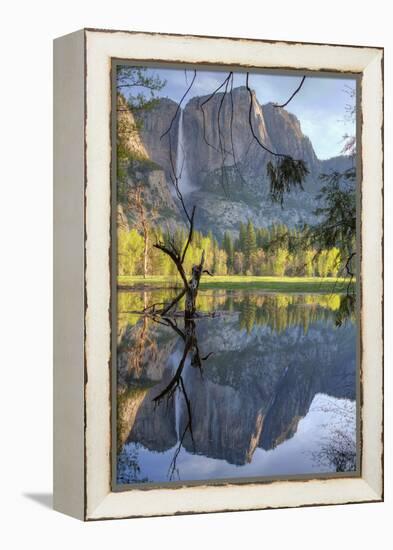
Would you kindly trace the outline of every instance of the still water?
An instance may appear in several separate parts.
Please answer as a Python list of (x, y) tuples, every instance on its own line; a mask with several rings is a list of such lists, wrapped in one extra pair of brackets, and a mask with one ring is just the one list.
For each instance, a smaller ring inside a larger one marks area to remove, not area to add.
[(335, 294), (266, 294), (254, 291), (231, 291), (219, 290), (199, 291), (198, 306), (201, 316), (187, 326), (180, 316), (165, 320), (133, 314), (152, 303), (169, 300), (168, 290), (151, 292), (119, 292), (118, 315), (117, 388), (117, 484), (124, 484), (259, 477), (289, 476), (300, 474), (317, 474), (356, 470), (356, 325), (353, 312), (349, 311), (345, 295)]

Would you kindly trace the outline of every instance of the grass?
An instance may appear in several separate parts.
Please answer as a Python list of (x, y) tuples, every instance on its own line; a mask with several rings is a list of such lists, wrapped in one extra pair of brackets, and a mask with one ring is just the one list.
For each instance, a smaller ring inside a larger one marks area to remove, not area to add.
[[(206, 289), (249, 290), (262, 290), (274, 292), (346, 292), (348, 285), (348, 279), (343, 278), (321, 277), (289, 277), (257, 276), (245, 276), (230, 275), (226, 276), (203, 276), (200, 285), (200, 289)], [(118, 287), (122, 288), (171, 287), (182, 287), (182, 280), (171, 277), (159, 276), (150, 276), (145, 279), (141, 276), (118, 276)]]

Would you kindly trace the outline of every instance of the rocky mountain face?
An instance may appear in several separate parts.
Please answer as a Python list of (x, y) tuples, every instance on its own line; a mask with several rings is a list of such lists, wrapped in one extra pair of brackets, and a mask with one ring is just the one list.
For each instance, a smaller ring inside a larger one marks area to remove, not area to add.
[(149, 159), (148, 154), (138, 130), (137, 122), (133, 114), (129, 109), (123, 95), (118, 95), (117, 102), (117, 130), (120, 142), (122, 147), (127, 150), (128, 153), (139, 159)]
[[(172, 195), (169, 177), (170, 169), (169, 137), (161, 142), (159, 137), (165, 130), (177, 108), (177, 104), (169, 100), (161, 100), (158, 110), (154, 109), (149, 116), (141, 116), (137, 119), (132, 114), (123, 98), (119, 95), (118, 102), (118, 142), (127, 154), (129, 159), (127, 165), (123, 168), (126, 173), (126, 189), (120, 195), (118, 205), (118, 227), (122, 229), (128, 229), (136, 222), (137, 214), (128, 193), (140, 185), (143, 190), (143, 201), (146, 213), (152, 223), (165, 227), (169, 230), (175, 230), (183, 221), (177, 205)], [(176, 143), (173, 154), (176, 159)], [(173, 130), (177, 132), (176, 125)]]
[[(152, 160), (164, 170), (168, 177), (171, 172), (171, 162), (176, 166), (179, 124), (179, 116), (175, 117), (176, 111), (178, 106), (176, 102), (167, 98), (162, 98), (157, 105), (150, 109), (142, 112), (137, 118), (141, 125), (140, 137), (143, 142), (149, 157)], [(172, 127), (170, 132), (166, 133), (171, 124), (172, 121)]]
[(283, 153), (291, 156), (296, 159), (303, 159), (306, 163), (308, 168), (312, 174), (317, 173), (320, 167), (319, 162), (314, 151), (312, 144), (309, 138), (302, 133), (300, 123), (296, 116), (284, 109), (275, 107), (271, 102), (262, 107), (263, 114), (268, 133), (272, 143), (274, 151)]
[[(274, 223), (284, 222), (290, 227), (302, 222), (312, 223), (316, 221), (313, 213), (316, 207), (316, 196), (322, 186), (318, 176), (323, 172), (350, 167), (350, 159), (344, 156), (321, 161), (317, 158), (311, 142), (302, 132), (299, 120), (291, 113), (272, 104), (260, 105), (252, 92), (252, 107), (250, 115), (250, 96), (246, 87), (238, 87), (230, 94), (217, 93), (211, 100), (207, 97), (193, 97), (176, 115), (177, 104), (169, 99), (161, 99), (153, 109), (147, 110), (138, 118), (141, 125), (138, 136), (148, 157), (161, 175), (146, 179), (149, 197), (165, 203), (161, 218), (166, 214), (178, 224), (181, 217), (179, 205), (174, 197), (171, 175), (175, 172), (179, 179), (179, 185), (188, 204), (197, 206), (196, 227), (205, 231), (210, 230), (220, 239), (225, 231), (237, 232), (240, 222), (250, 219), (258, 226), (268, 226)], [(266, 164), (275, 157), (259, 146), (250, 129), (250, 116), (253, 130), (256, 136), (270, 151), (283, 153), (305, 161), (310, 172), (303, 192), (297, 191), (286, 196), (283, 208), (271, 202), (269, 195), (269, 182), (266, 176)], [(179, 167), (179, 155), (184, 159)]]
[[(227, 94), (223, 100), (223, 94), (219, 94), (203, 106), (208, 97), (195, 97), (188, 102), (184, 110), (184, 144), (189, 171), (196, 185), (202, 188), (207, 175), (221, 170), (222, 165), (228, 168), (233, 167), (235, 163), (243, 163), (247, 162), (248, 170), (257, 168), (268, 159), (269, 154), (261, 150), (261, 156), (256, 156), (253, 146), (253, 138), (249, 123), (249, 110), (250, 100), (246, 87), (235, 88), (232, 95), (233, 103)], [(269, 148), (273, 148), (266, 126), (261, 107), (253, 94), (253, 105), (252, 122), (254, 130), (262, 142)]]

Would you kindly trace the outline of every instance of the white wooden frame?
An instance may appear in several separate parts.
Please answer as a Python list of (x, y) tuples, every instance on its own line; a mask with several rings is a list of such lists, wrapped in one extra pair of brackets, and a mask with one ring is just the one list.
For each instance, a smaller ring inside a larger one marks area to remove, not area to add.
[[(93, 30), (86, 29), (57, 39), (54, 46), (55, 182), (55, 239), (54, 480), (54, 507), (58, 510), (84, 520), (271, 508), (378, 501), (383, 500), (383, 338), (382, 315), (383, 285), (382, 269), (383, 203), (383, 50), (379, 48), (276, 42), (267, 41)], [(176, 488), (135, 489), (119, 492), (111, 492), (110, 337), (110, 188), (111, 143), (110, 138), (111, 94), (111, 58), (157, 61), (222, 64), (258, 68), (299, 69), (361, 73), (362, 147), (361, 292), (361, 432), (362, 460), (360, 477), (237, 484), (218, 486), (201, 485)]]

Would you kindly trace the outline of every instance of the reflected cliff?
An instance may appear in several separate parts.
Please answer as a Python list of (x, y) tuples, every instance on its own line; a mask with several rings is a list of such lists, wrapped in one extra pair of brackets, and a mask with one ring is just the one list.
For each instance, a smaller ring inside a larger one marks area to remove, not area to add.
[[(347, 408), (354, 407), (356, 392), (356, 327), (352, 311), (337, 323), (337, 313), (344, 310), (346, 297), (338, 295), (269, 295), (255, 292), (201, 291), (198, 307), (202, 317), (188, 323), (181, 319), (155, 320), (133, 314), (144, 302), (165, 301), (171, 294), (169, 290), (119, 293), (117, 400), (117, 444), (118, 450), (117, 483), (149, 482), (281, 475), (336, 471), (334, 464), (320, 459), (329, 424), (333, 426), (332, 417), (344, 402)], [(354, 440), (356, 414), (346, 419), (344, 428)], [(320, 399), (325, 400), (322, 408), (317, 406)], [(354, 469), (355, 460), (347, 469)]]

